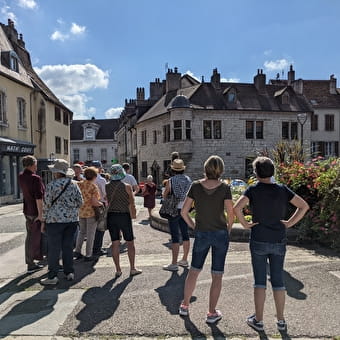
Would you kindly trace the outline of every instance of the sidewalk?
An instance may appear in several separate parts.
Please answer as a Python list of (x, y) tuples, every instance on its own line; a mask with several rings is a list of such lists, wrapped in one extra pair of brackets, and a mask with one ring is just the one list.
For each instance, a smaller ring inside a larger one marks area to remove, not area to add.
[(17, 204), (0, 205), (0, 216), (9, 214), (15, 212), (22, 211), (23, 209), (23, 203), (15, 203)]

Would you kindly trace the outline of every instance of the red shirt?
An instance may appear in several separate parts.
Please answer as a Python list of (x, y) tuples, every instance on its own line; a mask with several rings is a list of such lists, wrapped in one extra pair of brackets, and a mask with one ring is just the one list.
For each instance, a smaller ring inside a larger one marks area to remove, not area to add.
[(30, 216), (38, 216), (38, 211), (37, 207), (36, 200), (43, 199), (45, 189), (42, 181), (40, 176), (37, 175), (31, 171), (26, 169), (19, 174), (19, 184), (23, 193), (23, 203), (24, 201), (23, 212), (24, 214)]

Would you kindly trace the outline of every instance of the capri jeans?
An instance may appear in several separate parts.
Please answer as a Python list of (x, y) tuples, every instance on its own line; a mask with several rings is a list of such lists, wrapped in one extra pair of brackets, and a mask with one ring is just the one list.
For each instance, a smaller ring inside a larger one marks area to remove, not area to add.
[(205, 260), (210, 249), (212, 250), (211, 255), (212, 259), (211, 268), (211, 273), (216, 274), (223, 274), (224, 272), (225, 261), (229, 245), (229, 234), (226, 228), (225, 230), (211, 231), (195, 231), (195, 238), (192, 253), (192, 260), (190, 269), (199, 271), (202, 270)]
[(187, 241), (189, 240), (188, 227), (187, 223), (183, 219), (180, 214), (180, 210), (178, 210), (179, 212), (177, 216), (168, 220), (171, 236), (172, 243), (179, 243), (179, 231), (181, 232), (182, 238), (183, 241)]
[(270, 279), (273, 290), (285, 290), (283, 275), (283, 271), (284, 261), (286, 250), (286, 242), (278, 243), (271, 243), (261, 242), (250, 240), (250, 247), (254, 279), (254, 288), (266, 288), (267, 270), (267, 262), (269, 262), (270, 274)]

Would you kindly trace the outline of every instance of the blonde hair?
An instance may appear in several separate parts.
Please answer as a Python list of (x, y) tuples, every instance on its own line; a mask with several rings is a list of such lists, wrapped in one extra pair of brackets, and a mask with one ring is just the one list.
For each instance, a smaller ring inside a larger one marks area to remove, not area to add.
[(152, 175), (148, 175), (147, 178), (147, 180), (152, 182), (153, 180), (153, 176)]
[(206, 160), (204, 164), (204, 168), (205, 174), (208, 179), (219, 179), (221, 176), (224, 170), (224, 162), (221, 157), (220, 157), (216, 155), (212, 155)]
[(97, 177), (98, 172), (96, 168), (91, 166), (91, 167), (86, 168), (84, 171), (84, 175), (87, 180), (91, 180), (96, 177)]

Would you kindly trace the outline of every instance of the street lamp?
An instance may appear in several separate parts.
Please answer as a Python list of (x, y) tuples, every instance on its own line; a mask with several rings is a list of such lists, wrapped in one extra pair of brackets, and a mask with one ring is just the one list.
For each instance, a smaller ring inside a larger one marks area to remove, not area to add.
[(300, 123), (301, 131), (301, 137), (300, 140), (302, 149), (303, 147), (303, 125), (306, 123), (307, 119), (307, 113), (299, 113), (298, 115), (297, 113), (297, 118), (299, 125)]

